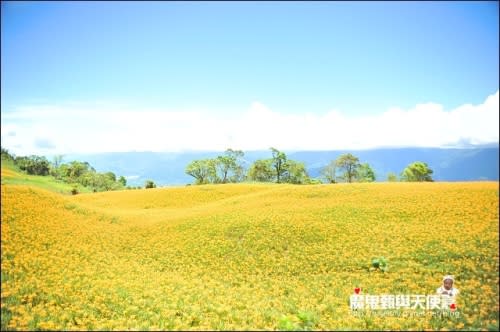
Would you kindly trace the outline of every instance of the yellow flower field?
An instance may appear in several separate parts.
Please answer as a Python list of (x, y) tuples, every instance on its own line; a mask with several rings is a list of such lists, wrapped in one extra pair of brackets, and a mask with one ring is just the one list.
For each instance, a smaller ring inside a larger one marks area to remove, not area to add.
[[(27, 329), (116, 330), (120, 329), (161, 330), (302, 329), (325, 330), (379, 329), (443, 330), (466, 329), (497, 330), (499, 326), (499, 231), (498, 226), (499, 192), (498, 182), (465, 183), (383, 183), (316, 185), (231, 184), (152, 189), (63, 196), (36, 188), (17, 185), (1, 185), (1, 290), (2, 330), (23, 330)], [(355, 287), (360, 287), (363, 294), (434, 294), (445, 274), (453, 274), (460, 293), (457, 299), (457, 316), (441, 317), (427, 314), (420, 316), (356, 316), (351, 311), (349, 301)], [(385, 272), (372, 268), (371, 259), (380, 256), (387, 258), (389, 269)]]

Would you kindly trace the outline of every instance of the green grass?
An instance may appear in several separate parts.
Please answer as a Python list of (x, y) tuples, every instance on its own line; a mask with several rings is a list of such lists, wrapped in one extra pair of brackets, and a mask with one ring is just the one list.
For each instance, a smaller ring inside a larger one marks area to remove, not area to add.
[(2, 160), (1, 169), (6, 169), (15, 173), (15, 176), (5, 175), (2, 173), (1, 184), (20, 185), (27, 185), (36, 187), (62, 194), (71, 195), (71, 191), (75, 186), (79, 193), (86, 193), (91, 192), (91, 190), (79, 184), (74, 184), (76, 185), (66, 183), (51, 176), (42, 176), (28, 175), (20, 170), (10, 161)]

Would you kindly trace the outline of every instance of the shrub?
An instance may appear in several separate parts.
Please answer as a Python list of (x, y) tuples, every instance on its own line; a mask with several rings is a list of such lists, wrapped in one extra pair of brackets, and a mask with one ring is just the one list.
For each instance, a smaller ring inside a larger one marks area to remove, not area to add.
[(156, 184), (151, 180), (147, 180), (145, 183), (145, 188), (147, 189), (152, 188), (156, 188)]
[(384, 272), (386, 272), (388, 269), (388, 265), (386, 260), (385, 257), (381, 256), (383, 257), (379, 257), (372, 259), (372, 267), (375, 269), (379, 269)]

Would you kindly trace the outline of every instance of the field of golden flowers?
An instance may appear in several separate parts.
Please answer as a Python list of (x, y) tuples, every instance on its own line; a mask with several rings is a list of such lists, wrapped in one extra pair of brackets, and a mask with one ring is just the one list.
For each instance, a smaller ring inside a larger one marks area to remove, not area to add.
[[(496, 330), (499, 326), (499, 238), (498, 219), (499, 199), (498, 182), (470, 183), (387, 183), (314, 185), (228, 184), (111, 192), (65, 196), (32, 187), (17, 185), (1, 185), (1, 328), (9, 330), (41, 329), (102, 330), (130, 329), (153, 330), (309, 329), (318, 330), (386, 329), (439, 330), (469, 329)], [(350, 311), (349, 299), (356, 286), (365, 294), (433, 294), (446, 273), (455, 275), (455, 286), (461, 291), (457, 301), (457, 316), (356, 316)], [(387, 260), (389, 268), (384, 272), (371, 266), (372, 259), (382, 256)]]

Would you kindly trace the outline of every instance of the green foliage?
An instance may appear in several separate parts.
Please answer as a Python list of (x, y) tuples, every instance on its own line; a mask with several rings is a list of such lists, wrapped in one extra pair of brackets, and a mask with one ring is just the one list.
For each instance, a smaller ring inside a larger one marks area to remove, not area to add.
[(283, 331), (293, 331), (297, 330), (297, 328), (296, 326), (289, 317), (285, 316), (282, 316), (279, 321), (278, 328), (278, 330)]
[(357, 171), (360, 165), (359, 163), (359, 159), (353, 155), (349, 153), (348, 154), (344, 154), (338, 157), (336, 161), (336, 165), (340, 170), (344, 170), (344, 172), (342, 176), (346, 182), (347, 182), (351, 183), (355, 178), (357, 174)]
[(297, 316), (299, 318), (300, 322), (299, 326), (299, 330), (309, 330), (313, 329), (315, 324), (319, 321), (319, 317), (314, 313), (309, 311), (300, 311)]
[(145, 185), (145, 189), (156, 188), (156, 184), (151, 180), (146, 180)]
[[(224, 154), (212, 159), (193, 160), (186, 166), (185, 173), (195, 178), (195, 184), (242, 182), (245, 178), (245, 170), (242, 165), (243, 151), (237, 150), (227, 149)], [(287, 159), (286, 154), (274, 148), (271, 148), (273, 158), (256, 160), (248, 170), (246, 178), (252, 181), (265, 182), (275, 181), (279, 183), (283, 182), (285, 183), (304, 184), (311, 183), (304, 164), (303, 163)]]
[(387, 176), (387, 181), (392, 182), (397, 182), (398, 180), (397, 175), (395, 173), (391, 172), (389, 172)]
[(211, 178), (213, 179), (216, 175), (216, 171), (214, 167), (214, 163), (209, 159), (204, 159), (202, 160), (195, 160), (188, 164), (185, 171), (188, 175), (193, 176), (196, 184), (204, 184), (209, 183), (209, 179)]
[(272, 159), (259, 159), (254, 162), (250, 167), (247, 175), (248, 179), (252, 181), (265, 182), (270, 182), (273, 180), (274, 174), (272, 167)]
[(307, 184), (311, 183), (305, 167), (304, 163), (288, 159), (285, 153), (271, 147), (272, 155), (273, 157), (269, 159), (263, 159), (257, 160), (250, 166), (247, 177), (250, 181), (266, 182), (270, 182), (274, 181), (279, 183)]
[(195, 178), (195, 184), (219, 183), (240, 182), (244, 179), (244, 171), (241, 160), (244, 154), (242, 151), (238, 150), (227, 149), (224, 154), (212, 159), (208, 159), (194, 160), (186, 166), (185, 173)]
[(359, 182), (374, 182), (376, 178), (375, 174), (373, 170), (368, 163), (364, 163), (360, 165), (359, 166), (357, 172), (356, 178), (357, 178)]
[(91, 171), (95, 172), (95, 169), (92, 168), (88, 162), (72, 161), (69, 164), (64, 167), (62, 167), (63, 172), (62, 175), (64, 178), (68, 178), (71, 182), (77, 182), (79, 178), (83, 176), (86, 173)]
[(127, 183), (123, 176), (118, 181), (114, 172), (97, 173), (95, 169), (87, 162), (75, 161), (65, 164), (61, 164), (63, 156), (59, 155), (55, 156), (51, 164), (45, 157), (33, 155), (28, 157), (24, 156), (14, 157), (9, 154), (7, 150), (2, 149), (2, 158), (11, 159), (16, 167), (30, 175), (39, 175), (46, 176), (50, 175), (57, 180), (74, 185), (80, 185), (89, 189), (94, 192), (101, 191), (116, 190), (123, 189)]
[(287, 160), (284, 166), (286, 171), (283, 176), (283, 182), (295, 184), (304, 184), (309, 183), (309, 177), (306, 171), (304, 163), (291, 160)]
[(12, 162), (6, 162), (2, 164), (2, 168), (6, 168), (18, 173), (16, 176), (10, 176), (2, 177), (2, 184), (25, 185), (37, 187), (54, 192), (64, 194), (71, 194), (71, 190), (76, 187), (79, 193), (90, 192), (92, 191), (89, 188), (85, 187), (80, 184), (76, 183), (67, 183), (61, 180), (58, 180), (51, 176), (45, 176), (31, 175), (25, 174), (19, 170), (17, 166)]
[(401, 174), (401, 181), (416, 182), (433, 181), (431, 176), (433, 172), (428, 166), (425, 162), (418, 161), (408, 165)]
[(105, 175), (104, 176), (112, 182), (116, 182), (117, 178), (116, 180), (116, 175), (112, 172), (107, 172), (103, 174)]
[(321, 178), (325, 180), (328, 183), (335, 183), (337, 182), (336, 175), (337, 165), (336, 161), (331, 161), (330, 163), (321, 169), (320, 174)]
[(64, 157), (63, 155), (55, 155), (53, 158), (53, 162), (52, 164), (55, 169), (59, 168), (59, 167), (62, 163), (62, 161)]
[(372, 259), (372, 268), (382, 270), (380, 271), (386, 272), (388, 269), (388, 264), (386, 259), (384, 259), (386, 258), (382, 256), (380, 257), (379, 257)]
[(33, 175), (40, 175), (44, 176), (49, 175), (49, 168), (50, 164), (46, 158), (41, 156), (31, 155), (33, 156), (25, 157), (27, 156), (16, 157), (14, 161), (18, 166), (20, 170), (24, 171), (28, 174)]
[(284, 315), (279, 319), (278, 326), (278, 330), (283, 331), (306, 331), (313, 330), (315, 325), (319, 320), (318, 316), (314, 313), (309, 311), (299, 311), (296, 316), (294, 315)]
[(118, 181), (124, 188), (127, 184), (127, 182), (125, 177), (124, 176), (120, 176), (118, 180)]
[[(371, 182), (375, 181), (376, 177), (374, 172), (370, 165), (367, 163), (360, 164), (359, 159), (355, 156), (349, 153), (338, 156), (337, 160), (332, 161), (327, 165), (321, 169), (320, 177), (328, 183), (337, 183), (339, 178), (350, 183), (354, 181), (363, 182)], [(337, 170), (343, 171), (340, 177), (337, 176)]]
[(307, 184), (314, 184), (314, 185), (318, 184), (322, 184), (322, 181), (320, 179), (312, 178), (308, 178), (308, 180), (304, 183)]
[(218, 156), (215, 160), (215, 164), (217, 176), (217, 181), (221, 183), (236, 182), (241, 181), (242, 167), (239, 162), (244, 154), (242, 151), (238, 150), (227, 149), (224, 155)]
[(288, 170), (287, 169), (287, 157), (285, 153), (280, 151), (275, 148), (271, 147), (272, 157), (272, 166), (274, 169), (277, 183), (281, 183), (281, 178), (285, 175)]
[(1, 150), (1, 160), (4, 161), (14, 161), (15, 157), (6, 149), (2, 147)]

